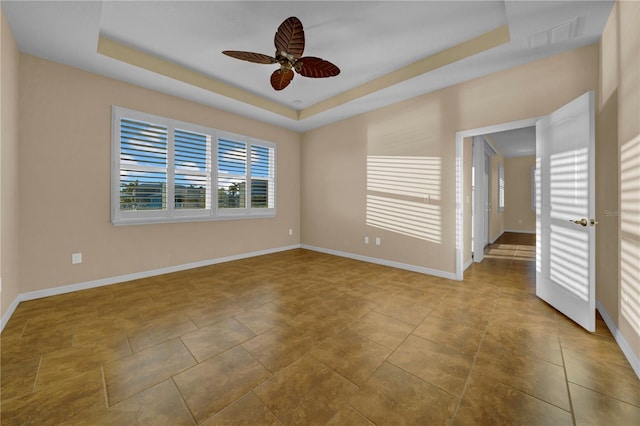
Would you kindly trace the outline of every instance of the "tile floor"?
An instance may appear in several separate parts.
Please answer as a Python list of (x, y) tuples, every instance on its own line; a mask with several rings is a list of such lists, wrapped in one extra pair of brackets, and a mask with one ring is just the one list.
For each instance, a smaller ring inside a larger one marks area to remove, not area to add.
[(47, 424), (134, 425), (228, 424), (435, 425), (533, 424), (548, 425), (638, 425), (640, 421), (640, 382), (600, 318), (594, 335), (585, 332), (534, 296), (532, 261), (516, 254), (531, 249), (526, 241), (510, 241), (507, 235), (499, 242), (501, 253), (469, 268), (462, 283), (303, 250), (295, 250), (21, 303), (1, 335), (1, 425)]

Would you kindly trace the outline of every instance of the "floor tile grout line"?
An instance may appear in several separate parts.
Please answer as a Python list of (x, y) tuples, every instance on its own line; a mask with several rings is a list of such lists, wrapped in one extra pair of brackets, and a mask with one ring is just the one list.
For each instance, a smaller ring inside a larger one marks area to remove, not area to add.
[(588, 387), (579, 383), (574, 382), (569, 380), (566, 381), (569, 383), (587, 390), (617, 401), (621, 403), (635, 407), (640, 409), (640, 405), (637, 405), (628, 401), (621, 399), (618, 397), (608, 394), (602, 392)]
[(573, 399), (571, 394), (570, 389), (565, 359), (564, 352), (560, 335), (560, 330), (559, 330), (557, 314), (554, 313), (554, 318), (556, 326), (557, 332), (557, 339), (560, 350), (562, 361), (562, 366), (564, 374), (566, 390), (569, 402), (570, 411), (572, 419), (573, 425), (576, 426), (576, 420), (575, 413), (573, 405)]
[[(416, 375), (415, 373), (411, 372), (387, 359), (382, 363), (386, 362), (399, 369), (403, 371), (409, 375), (447, 394), (457, 399), (459, 395), (454, 394), (447, 390), (427, 380)], [(436, 342), (431, 342), (434, 343)]]
[(174, 379), (175, 375), (169, 378), (169, 379), (180, 397), (181, 400), (183, 405), (187, 410), (195, 425), (199, 424), (194, 415), (185, 398), (180, 389), (176, 384)]
[(109, 409), (109, 402), (107, 389), (106, 380), (104, 369), (103, 365), (100, 366), (101, 371), (101, 375), (103, 388), (105, 405), (106, 408)]
[[(145, 391), (150, 389), (155, 386), (169, 379), (173, 379), (177, 375), (182, 373), (198, 365), (197, 360), (189, 353), (192, 357), (195, 362), (195, 364), (177, 371), (176, 373), (170, 376), (164, 378), (158, 381), (155, 381), (134, 393), (114, 403), (112, 407), (125, 401)], [(107, 363), (100, 367), (104, 370), (104, 366), (109, 363)], [(125, 358), (121, 358), (118, 360), (112, 362), (115, 362), (119, 361)], [(106, 372), (105, 374), (105, 387), (106, 385)], [(173, 338), (169, 340), (174, 340)], [(136, 354), (131, 354), (131, 356)]]
[(482, 333), (481, 338), (474, 356), (462, 389), (458, 398), (457, 399), (455, 407), (449, 423), (450, 426), (452, 425), (458, 413), (463, 399), (465, 394), (474, 368), (481, 348), (490, 323), (491, 318), (495, 310), (496, 303), (494, 302), (491, 313), (489, 317), (489, 321), (485, 327), (484, 331)]
[[(262, 398), (260, 398), (259, 394), (255, 392), (255, 388), (256, 389), (261, 385), (259, 385), (251, 389), (247, 394), (252, 392), (255, 396), (263, 405), (278, 421), (281, 425), (284, 424), (284, 423), (268, 405)], [(264, 383), (267, 381), (263, 382)]]
[(45, 355), (41, 355), (40, 358), (38, 365), (36, 376), (34, 380), (34, 383), (32, 388), (32, 392), (36, 392), (37, 383), (39, 378), (39, 377), (44, 356)]
[[(457, 396), (450, 392), (432, 383), (397, 365), (389, 360), (393, 355), (407, 340), (411, 336), (423, 339), (436, 345), (450, 349), (463, 355), (465, 354), (456, 350), (447, 347), (441, 344), (415, 334), (414, 333), (416, 329), (436, 310), (433, 308), (426, 317), (421, 320), (419, 324), (415, 326), (411, 332), (403, 339), (401, 343), (396, 346), (383, 362), (369, 377), (370, 379), (380, 368), (386, 362), (403, 371), (415, 378), (448, 394), (455, 398)], [(453, 413), (450, 422), (454, 421), (456, 408)], [(464, 393), (464, 388), (459, 397)], [(470, 367), (469, 374), (470, 374), (472, 366)], [(472, 362), (472, 364), (475, 360), (475, 356)], [(466, 379), (465, 381), (465, 388), (466, 386)], [(478, 344), (480, 345), (483, 340)]]

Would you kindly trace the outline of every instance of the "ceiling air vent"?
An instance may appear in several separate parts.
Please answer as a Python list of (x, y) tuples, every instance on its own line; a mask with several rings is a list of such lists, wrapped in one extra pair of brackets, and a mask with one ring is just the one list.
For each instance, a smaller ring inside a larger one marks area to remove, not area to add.
[(528, 40), (529, 48), (536, 48), (552, 44), (568, 41), (575, 38), (577, 36), (578, 22), (579, 18), (574, 18), (571, 20), (555, 26), (550, 29), (536, 33), (530, 36)]

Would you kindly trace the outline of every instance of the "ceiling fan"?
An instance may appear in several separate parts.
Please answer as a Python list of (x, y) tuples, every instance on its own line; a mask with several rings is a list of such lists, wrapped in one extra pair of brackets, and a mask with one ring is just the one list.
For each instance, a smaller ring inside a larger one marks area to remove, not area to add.
[(296, 17), (289, 17), (279, 26), (274, 39), (276, 50), (275, 57), (259, 53), (227, 50), (221, 53), (234, 58), (260, 64), (271, 64), (278, 63), (281, 67), (273, 72), (270, 79), (272, 87), (278, 91), (286, 88), (294, 77), (294, 71), (303, 76), (313, 78), (322, 78), (336, 76), (340, 73), (340, 69), (332, 63), (317, 57), (308, 56), (302, 57), (305, 45), (304, 31), (301, 21)]

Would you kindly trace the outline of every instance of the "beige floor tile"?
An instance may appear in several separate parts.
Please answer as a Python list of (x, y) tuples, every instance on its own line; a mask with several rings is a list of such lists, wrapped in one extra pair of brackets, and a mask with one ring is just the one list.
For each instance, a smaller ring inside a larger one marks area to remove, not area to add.
[(354, 331), (362, 336), (391, 349), (395, 349), (411, 332), (415, 327), (406, 323), (373, 311), (351, 324), (348, 329)]
[(391, 353), (390, 349), (361, 336), (353, 331), (346, 330), (326, 340), (314, 348), (310, 353), (311, 355), (349, 380), (358, 385), (363, 385), (371, 375), (385, 360)]
[(409, 425), (426, 424), (448, 424), (454, 410), (456, 398), (448, 393), (419, 379), (403, 370), (388, 363), (384, 363), (369, 380), (347, 403), (375, 424), (404, 424)]
[(322, 305), (296, 315), (291, 321), (292, 325), (317, 341), (322, 341), (340, 332), (353, 322), (353, 318), (345, 314), (335, 312), (326, 306)]
[(461, 394), (472, 364), (473, 358), (469, 356), (413, 335), (410, 335), (394, 352), (387, 362), (405, 370), (431, 384), (456, 396)]
[(468, 323), (467, 321), (441, 317), (434, 313), (426, 318), (412, 333), (417, 336), (470, 356), (473, 356), (477, 351), (484, 333), (483, 328), (479, 325)]
[(532, 262), (517, 260), (522, 237), (504, 233), (500, 243), (518, 245), (511, 259), (487, 259), (466, 269), (464, 283), (300, 249), (266, 255), (20, 303), (0, 336), (2, 424), (114, 424), (319, 424), (348, 425), (397, 424), (450, 424), (489, 424), (626, 424), (638, 417), (640, 383), (600, 316), (596, 317), (596, 333), (587, 333), (536, 297)]
[(310, 356), (304, 356), (297, 361), (255, 389), (255, 393), (276, 416), (283, 424), (323, 424), (329, 421), (337, 412), (347, 398), (357, 390), (357, 386), (344, 378)]
[(598, 359), (601, 363), (614, 364), (626, 368), (630, 367), (629, 362), (621, 351), (615, 340), (610, 336), (608, 337), (596, 335), (592, 335), (585, 331), (584, 335), (561, 336), (560, 341), (562, 348), (567, 349), (584, 354), (592, 358)]
[(272, 372), (276, 372), (286, 367), (308, 352), (317, 343), (315, 339), (306, 335), (296, 328), (286, 325), (282, 325), (268, 331), (243, 343), (242, 346)]
[(88, 424), (99, 425), (167, 425), (178, 426), (195, 424), (194, 420), (181, 397), (172, 380), (168, 379), (114, 405), (107, 410), (86, 420)]
[(116, 361), (105, 364), (104, 369), (107, 392), (110, 406), (170, 377), (194, 365), (196, 361), (179, 339), (174, 339)]
[(236, 347), (206, 361), (175, 376), (174, 381), (185, 400), (196, 421), (200, 423), (232, 403), (269, 378), (271, 374), (246, 351), (241, 347)]
[(573, 421), (571, 413), (533, 397), (515, 389), (497, 382), (490, 377), (472, 373), (453, 423), (455, 425), (508, 425), (571, 425)]
[(566, 379), (563, 367), (541, 359), (527, 356), (523, 353), (510, 350), (491, 339), (484, 339), (474, 365), (473, 371), (485, 376), (568, 411), (571, 410), (566, 384)]
[(21, 362), (15, 363), (1, 363), (0, 386), (0, 394), (3, 400), (9, 399), (28, 394), (33, 392), (37, 375), (41, 360), (41, 357), (38, 356), (25, 359)]
[(596, 358), (591, 357), (582, 353), (567, 349), (563, 350), (566, 372), (568, 381), (609, 396), (616, 398), (620, 400), (640, 407), (640, 381), (630, 366), (626, 367), (619, 366), (615, 364), (607, 364)]
[(559, 365), (563, 364), (562, 354), (558, 337), (549, 334), (545, 331), (535, 327), (530, 329), (524, 328), (515, 328), (502, 324), (490, 323), (487, 328), (484, 340), (501, 345), (515, 352), (519, 352), (528, 356), (539, 358)]
[(61, 329), (52, 329), (48, 332), (44, 332), (26, 337), (16, 337), (8, 338), (2, 337), (1, 359), (2, 365), (16, 363), (20, 363), (26, 359), (37, 357), (38, 358), (42, 355), (54, 351), (70, 347), (72, 346), (73, 336), (71, 329), (67, 328)]
[(280, 306), (273, 303), (266, 303), (266, 304), (244, 311), (233, 317), (257, 334), (260, 334), (281, 324), (290, 322), (294, 316), (293, 314)]
[(640, 421), (640, 407), (632, 405), (622, 401), (594, 391), (572, 383), (569, 383), (569, 389), (575, 414), (576, 425), (591, 425), (595, 426), (606, 425), (637, 425)]
[(73, 424), (78, 423), (95, 414), (106, 410), (101, 368), (97, 368), (73, 377), (37, 391), (17, 398), (5, 400), (3, 395), (0, 417), (3, 425), (16, 425)]
[(226, 299), (203, 305), (199, 307), (186, 310), (185, 312), (198, 327), (203, 327), (240, 313), (244, 311), (244, 309), (231, 303), (230, 303)]
[(376, 312), (383, 314), (415, 326), (419, 324), (433, 309), (436, 305), (435, 303), (430, 305), (424, 305), (399, 298), (392, 297), (388, 298), (375, 309)]
[(197, 329), (197, 327), (185, 314), (176, 314), (175, 316), (160, 318), (148, 322), (140, 328), (128, 332), (128, 337), (134, 352), (138, 352), (161, 343), (172, 339)]
[(182, 341), (199, 363), (251, 338), (256, 334), (233, 318), (228, 318), (211, 325), (192, 331), (181, 336)]
[(346, 404), (327, 424), (327, 426), (373, 426), (375, 425), (355, 410)]
[(253, 392), (250, 392), (242, 397), (202, 423), (203, 426), (244, 426), (248, 425), (257, 426), (273, 426), (281, 424), (275, 416), (262, 402)]
[(109, 336), (105, 338), (90, 342), (86, 342), (45, 354), (42, 358), (39, 371), (36, 385), (36, 389), (53, 385), (60, 381), (103, 365), (108, 362), (117, 360), (125, 357), (131, 354), (131, 349), (124, 333), (119, 335)]

